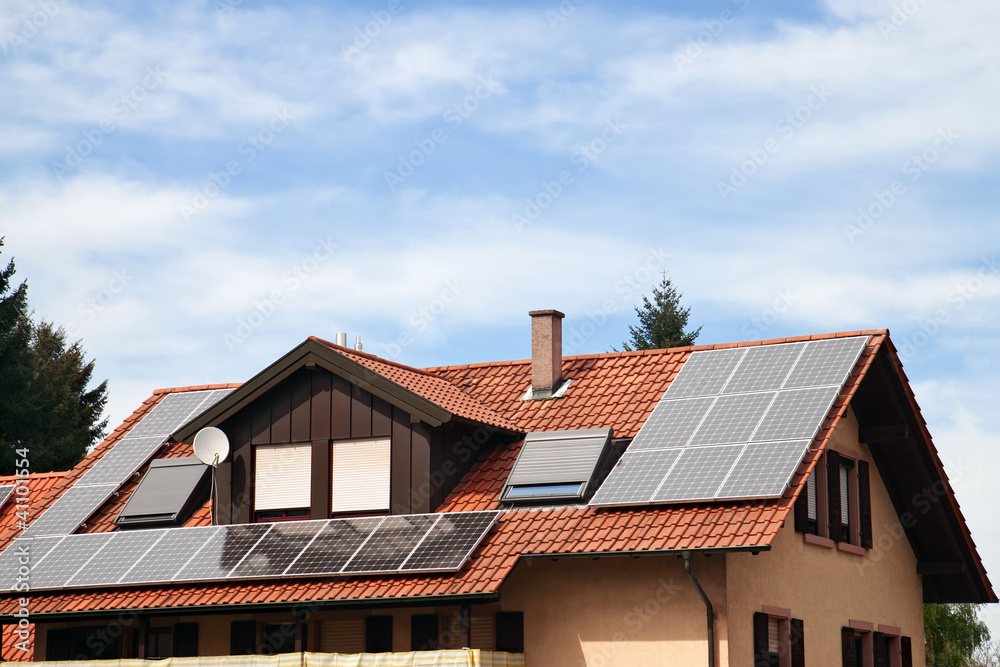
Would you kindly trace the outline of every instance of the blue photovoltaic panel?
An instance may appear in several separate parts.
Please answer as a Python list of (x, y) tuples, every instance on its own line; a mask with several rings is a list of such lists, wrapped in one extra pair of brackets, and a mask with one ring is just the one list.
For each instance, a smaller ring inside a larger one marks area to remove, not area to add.
[(337, 574), (358, 550), (373, 534), (385, 517), (363, 517), (359, 518), (330, 521), (287, 569), (285, 575), (310, 575)]
[(623, 456), (591, 500), (591, 505), (627, 505), (735, 498), (780, 497), (810, 443), (822, 425), (869, 339), (864, 336), (693, 352)]
[(149, 437), (127, 437), (117, 443), (91, 468), (77, 481), (76, 486), (100, 484), (122, 484), (137, 470), (143, 466), (159, 449), (165, 443), (165, 438), (158, 436)]
[(729, 477), (716, 495), (717, 498), (726, 498), (739, 499), (778, 496), (782, 494), (807, 451), (810, 440), (774, 442), (747, 445), (733, 469)]
[(33, 537), (49, 535), (65, 535), (73, 532), (89, 518), (118, 488), (117, 483), (108, 485), (72, 486), (35, 520), (21, 536), (26, 537)]
[(19, 581), (18, 577), (23, 575), (22, 567), (29, 567), (28, 582), (32, 589), (36, 587), (30, 576), (30, 568), (41, 562), (52, 549), (62, 540), (63, 536), (28, 538), (19, 538), (10, 544), (0, 555), (0, 591), (10, 591), (19, 583), (23, 583), (23, 578)]
[(295, 521), (295, 522), (274, 523), (274, 528), (250, 551), (229, 575), (230, 578), (260, 577), (281, 576), (298, 555), (310, 544), (320, 531), (327, 525), (327, 521)]
[(717, 399), (712, 397), (665, 401), (658, 406), (643, 425), (639, 433), (629, 447), (629, 451), (639, 451), (672, 447), (681, 447), (686, 445)]
[(669, 399), (720, 394), (722, 390), (746, 352), (746, 348), (730, 348), (722, 350), (698, 351), (691, 353), (681, 369), (666, 391), (664, 398)]
[(431, 528), (438, 517), (434, 515), (394, 515), (386, 517), (377, 530), (375, 536), (364, 544), (342, 570), (343, 573), (372, 573), (397, 571)]
[(94, 558), (64, 584), (69, 587), (80, 586), (114, 585), (138, 558), (156, 544), (168, 531), (162, 530), (121, 531), (109, 533), (111, 540), (100, 552), (98, 556)]
[(229, 574), (243, 558), (275, 524), (271, 523), (262, 524), (227, 525), (207, 539), (203, 545), (180, 571), (174, 576), (174, 581), (217, 580), (226, 578)]
[(224, 528), (220, 526), (164, 529), (166, 532), (154, 549), (141, 554), (136, 554), (137, 558), (134, 565), (126, 571), (119, 581), (120, 584), (170, 582), (183, 567), (209, 539)]
[(805, 347), (805, 342), (779, 345), (767, 345), (749, 348), (729, 382), (721, 393), (730, 394), (748, 392), (771, 391), (780, 389), (786, 378)]
[(441, 516), (402, 566), (405, 571), (424, 571), (459, 570), (493, 525), (496, 517), (494, 512), (483, 511), (481, 512), (467, 512)]
[(189, 420), (195, 413), (206, 399), (209, 392), (197, 391), (199, 392), (180, 392), (168, 394), (127, 433), (128, 437), (155, 436), (168, 437), (171, 433)]
[(732, 468), (743, 449), (744, 445), (728, 445), (726, 446), (694, 447), (684, 449), (677, 462), (665, 477), (660, 487), (653, 496), (653, 502), (668, 501), (673, 502), (707, 500), (712, 500)]
[(110, 542), (113, 533), (93, 533), (73, 536), (71, 548), (65, 544), (66, 538), (44, 558), (37, 565), (32, 563), (31, 580), (32, 589), (58, 588), (62, 586), (80, 570), (105, 546)]
[(5, 485), (0, 487), (0, 507), (2, 507), (4, 503), (13, 493), (15, 489), (15, 485)]

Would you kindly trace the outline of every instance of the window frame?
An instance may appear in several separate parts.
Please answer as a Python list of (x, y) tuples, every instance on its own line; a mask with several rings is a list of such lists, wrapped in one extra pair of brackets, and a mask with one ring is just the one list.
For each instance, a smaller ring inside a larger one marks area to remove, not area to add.
[[(365, 617), (365, 653), (390, 653), (394, 651), (393, 632), (393, 616), (385, 615), (374, 615)], [(380, 633), (387, 632), (387, 644), (388, 648), (384, 648), (386, 637), (380, 635)]]
[[(809, 476), (816, 490), (817, 519), (814, 521), (808, 517), (808, 480), (797, 501), (803, 503), (801, 513), (796, 515), (795, 530), (802, 533), (805, 542), (863, 556), (871, 546), (871, 485), (870, 476), (871, 464), (861, 458), (857, 451), (839, 446), (823, 451)], [(831, 497), (836, 489), (838, 505), (842, 507), (844, 499), (840, 497), (840, 467), (848, 468), (846, 497), (848, 521), (846, 527), (839, 518), (834, 523), (831, 508)], [(862, 484), (861, 477), (863, 473), (869, 476), (864, 486), (868, 494), (867, 498), (862, 498)], [(837, 466), (836, 474), (830, 469), (834, 462)], [(838, 486), (830, 488), (835, 478)], [(867, 514), (862, 516), (863, 505)]]
[[(847, 632), (852, 632), (854, 637), (853, 642), (861, 641), (860, 651), (862, 659), (861, 664), (855, 663), (855, 667), (875, 667), (875, 640), (886, 640), (888, 667), (903, 667), (903, 642), (910, 644), (910, 638), (902, 636), (901, 627), (870, 623), (851, 619), (841, 630), (842, 635)], [(859, 651), (856, 643), (852, 643), (856, 656)], [(842, 656), (842, 663), (847, 664), (846, 656)]]
[[(360, 516), (378, 516), (391, 514), (392, 492), (392, 436), (380, 436), (378, 437), (350, 438), (331, 439), (329, 445), (329, 464), (328, 468), (330, 512), (330, 518), (346, 518)], [(385, 488), (378, 491), (385, 493), (385, 503), (383, 507), (349, 507), (345, 509), (339, 509), (337, 503), (337, 486), (335, 478), (336, 450), (338, 446), (345, 446), (360, 443), (383, 444), (386, 448), (385, 469), (380, 471), (384, 478)]]
[[(264, 443), (257, 445), (252, 445), (252, 451), (251, 456), (253, 469), (252, 473), (253, 485), (252, 501), (253, 505), (253, 515), (255, 522), (260, 513), (267, 512), (286, 512), (292, 510), (308, 510), (311, 514), (312, 494), (311, 489), (313, 472), (312, 463), (311, 442), (284, 442), (280, 443)], [(289, 449), (304, 450), (308, 472), (306, 476), (307, 485), (304, 492), (305, 496), (305, 504), (291, 505), (279, 507), (267, 507), (261, 508), (259, 504), (259, 495), (261, 488), (262, 477), (259, 470), (258, 459), (262, 450), (273, 451), (279, 451), (284, 448)]]

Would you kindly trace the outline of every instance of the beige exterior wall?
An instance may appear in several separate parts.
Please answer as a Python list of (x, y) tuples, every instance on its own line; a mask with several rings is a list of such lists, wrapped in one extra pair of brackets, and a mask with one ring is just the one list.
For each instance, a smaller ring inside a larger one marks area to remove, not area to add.
[(730, 664), (752, 665), (752, 615), (766, 605), (790, 609), (793, 617), (804, 621), (806, 663), (810, 665), (840, 665), (840, 630), (852, 620), (901, 628), (902, 634), (913, 639), (913, 665), (924, 667), (923, 643), (922, 582), (916, 571), (916, 559), (908, 543), (898, 530), (899, 522), (867, 447), (857, 441), (858, 425), (852, 411), (842, 421), (833, 435), (832, 449), (848, 448), (870, 463), (871, 494), (874, 549), (861, 556), (805, 542), (802, 534), (794, 531), (794, 517), (790, 514), (769, 552), (759, 554), (731, 553), (726, 556), (729, 612)]
[[(684, 571), (683, 561), (675, 556), (646, 556), (639, 558), (617, 556), (595, 559), (584, 557), (521, 560), (501, 591), (501, 605), (504, 611), (524, 612), (525, 660), (527, 667), (633, 667), (645, 665), (704, 665), (707, 661), (707, 633), (706, 608)], [(716, 636), (721, 646), (726, 647), (725, 557), (718, 555), (707, 558), (697, 554), (692, 560), (693, 570), (716, 609)]]

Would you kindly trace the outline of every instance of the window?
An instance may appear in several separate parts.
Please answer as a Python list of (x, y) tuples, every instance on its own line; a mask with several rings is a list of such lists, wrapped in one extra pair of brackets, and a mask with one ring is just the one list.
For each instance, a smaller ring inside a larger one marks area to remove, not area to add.
[(244, 621), (235, 621), (231, 623), (230, 655), (244, 655), (257, 653), (257, 622), (253, 620), (248, 620)]
[(150, 627), (147, 632), (146, 643), (146, 659), (154, 659), (167, 658), (171, 657), (172, 647), (172, 633), (170, 627)]
[(513, 653), (524, 653), (524, 625), (523, 612), (498, 612), (495, 617), (495, 638), (497, 651)]
[(365, 652), (370, 653), (383, 653), (392, 652), (393, 648), (392, 635), (393, 618), (390, 616), (371, 616), (366, 618), (365, 623)]
[(297, 652), (296, 647), (296, 635), (297, 631), (302, 633), (301, 640), (301, 646), (306, 644), (306, 639), (307, 626), (303, 624), (299, 626), (295, 623), (282, 623), (264, 625), (264, 631), (262, 653), (272, 655)]
[(281, 445), (258, 445), (254, 447), (254, 510), (258, 513), (296, 509), (308, 509), (311, 504), (311, 444), (283, 444)]
[(566, 497), (579, 498), (583, 490), (584, 484), (580, 483), (574, 483), (570, 484), (548, 484), (513, 486), (509, 488), (504, 497), (505, 500), (512, 500), (526, 498), (551, 498)]
[(194, 508), (208, 497), (210, 468), (193, 457), (158, 459), (152, 461), (148, 470), (115, 521), (120, 527), (180, 524), (189, 517)]
[(390, 439), (377, 439), (342, 441), (334, 441), (332, 449), (332, 493), (331, 506), (333, 514), (349, 514), (387, 512), (390, 506)]
[(581, 501), (594, 481), (602, 462), (606, 462), (611, 453), (611, 428), (599, 429), (539, 432), (527, 433), (518, 456), (501, 493), (502, 500), (513, 502), (534, 502)]
[(197, 623), (179, 623), (174, 625), (173, 632), (173, 657), (194, 657), (198, 656), (198, 629), (199, 627)]
[(842, 628), (842, 666), (847, 667), (912, 667), (912, 643), (910, 637), (902, 636), (898, 627), (880, 625), (876, 632), (874, 624), (855, 621), (851, 621), (849, 627)]
[(104, 660), (119, 659), (121, 650), (120, 636), (111, 637), (104, 626), (96, 626), (50, 629), (46, 632), (46, 661), (67, 660)]
[(755, 613), (753, 618), (754, 648), (754, 667), (804, 667), (804, 628), (802, 620), (791, 618), (791, 610), (764, 606), (764, 611)]
[[(860, 553), (872, 547), (872, 526), (870, 492), (869, 465), (866, 461), (860, 460), (854, 452), (829, 450), (822, 455), (806, 482), (806, 487), (797, 500), (795, 507), (795, 529), (807, 535), (807, 541), (833, 546), (838, 542), (842, 550)], [(809, 534), (821, 539), (810, 538)]]
[(420, 651), (437, 650), (439, 647), (439, 617), (435, 614), (423, 614), (411, 616), (411, 651)]

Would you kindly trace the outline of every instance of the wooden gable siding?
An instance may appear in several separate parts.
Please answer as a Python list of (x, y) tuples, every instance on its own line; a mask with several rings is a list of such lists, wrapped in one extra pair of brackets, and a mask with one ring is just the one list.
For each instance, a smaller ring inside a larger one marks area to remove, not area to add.
[[(410, 414), (363, 389), (325, 370), (303, 368), (222, 424), (231, 444), (232, 456), (218, 467), (219, 523), (249, 523), (253, 516), (253, 447), (257, 445), (292, 443), (312, 443), (311, 518), (327, 518), (331, 512), (330, 464), (331, 441), (373, 437), (389, 437), (391, 445), (390, 504), (392, 514), (432, 512), (439, 506), (478, 457), (469, 455), (489, 447), (499, 436), (491, 430), (453, 422), (437, 427), (412, 419)], [(477, 445), (470, 449), (466, 442), (473, 442)]]

